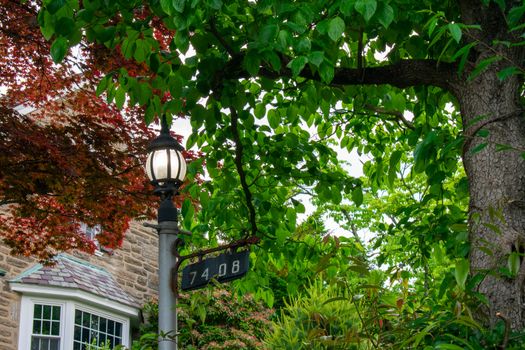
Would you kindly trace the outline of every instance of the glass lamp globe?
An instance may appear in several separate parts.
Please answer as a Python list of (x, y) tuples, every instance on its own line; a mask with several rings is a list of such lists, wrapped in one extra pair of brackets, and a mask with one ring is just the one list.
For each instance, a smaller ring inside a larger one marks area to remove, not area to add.
[(162, 119), (162, 126), (160, 135), (151, 142), (147, 148), (148, 154), (145, 167), (146, 173), (152, 184), (162, 186), (168, 183), (178, 186), (184, 181), (187, 169), (185, 160), (182, 154), (183, 148), (169, 133), (169, 129), (164, 117)]

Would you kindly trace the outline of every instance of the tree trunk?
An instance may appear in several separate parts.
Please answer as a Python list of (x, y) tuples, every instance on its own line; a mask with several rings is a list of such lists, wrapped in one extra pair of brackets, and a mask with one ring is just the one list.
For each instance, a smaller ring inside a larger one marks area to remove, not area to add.
[[(494, 325), (497, 320), (497, 314), (510, 321), (513, 329), (521, 329), (525, 327), (523, 286), (525, 275), (525, 268), (520, 260), (520, 269), (514, 277), (507, 273), (509, 256), (512, 252), (525, 253), (525, 160), (522, 155), (525, 151), (525, 120), (519, 99), (520, 81), (513, 77), (502, 82), (497, 78), (496, 72), (503, 67), (492, 67), (470, 82), (464, 84), (456, 93), (460, 103), (464, 126), (465, 144), (463, 152), (463, 160), (470, 187), (469, 224), (471, 248), (470, 258), (471, 274), (487, 274), (478, 289), (488, 298), (489, 304), (479, 308), (478, 315), (490, 325)], [(488, 130), (488, 136), (483, 132), (479, 130)], [(509, 145), (510, 149), (500, 150)], [(481, 148), (484, 143), (486, 147), (477, 152)]]

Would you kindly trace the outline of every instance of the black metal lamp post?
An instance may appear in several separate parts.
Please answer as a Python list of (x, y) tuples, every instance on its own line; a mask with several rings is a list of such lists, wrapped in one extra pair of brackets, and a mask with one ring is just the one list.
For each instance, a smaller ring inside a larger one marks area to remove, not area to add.
[(177, 303), (177, 296), (171, 288), (172, 270), (176, 265), (177, 261), (172, 251), (180, 231), (177, 221), (178, 212), (172, 200), (173, 196), (177, 194), (179, 188), (183, 181), (186, 174), (186, 163), (182, 154), (183, 148), (171, 135), (164, 115), (161, 120), (161, 134), (147, 146), (148, 155), (145, 168), (148, 177), (155, 188), (154, 193), (160, 197), (160, 205), (158, 211), (158, 225), (152, 226), (158, 230), (159, 240), (159, 332), (174, 336), (174, 341), (163, 337), (159, 338), (159, 350), (166, 350), (177, 349), (178, 332), (176, 307)]

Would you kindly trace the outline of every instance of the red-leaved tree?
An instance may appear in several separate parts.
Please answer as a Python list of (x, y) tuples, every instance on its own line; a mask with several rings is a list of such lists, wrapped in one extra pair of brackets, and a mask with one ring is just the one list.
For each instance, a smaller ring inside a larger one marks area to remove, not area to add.
[[(115, 51), (111, 52), (101, 45), (79, 43), (77, 52), (71, 52), (61, 65), (54, 64), (49, 56), (50, 44), (45, 39), (38, 25), (38, 2), (22, 2), (15, 0), (0, 0), (0, 129), (0, 238), (11, 247), (14, 254), (32, 255), (46, 261), (59, 251), (77, 249), (92, 253), (96, 247), (80, 230), (81, 222), (91, 226), (100, 225), (103, 231), (97, 238), (101, 245), (116, 249), (121, 243), (132, 218), (153, 216), (152, 208), (156, 207), (142, 167), (146, 145), (156, 134), (144, 124), (143, 112), (136, 108), (119, 109), (114, 105), (106, 103), (103, 97), (97, 97), (94, 90), (102, 76), (114, 69), (126, 66), (129, 76), (140, 76), (145, 68), (125, 59)], [(159, 26), (157, 38), (169, 41), (173, 34)], [(185, 155), (190, 158), (196, 156), (190, 152)]]

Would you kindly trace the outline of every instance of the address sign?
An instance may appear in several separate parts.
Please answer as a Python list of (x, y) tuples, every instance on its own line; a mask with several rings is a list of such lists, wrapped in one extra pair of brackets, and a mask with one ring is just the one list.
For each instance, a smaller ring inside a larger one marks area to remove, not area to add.
[(185, 266), (182, 273), (182, 290), (192, 290), (204, 287), (213, 279), (221, 283), (226, 282), (243, 277), (248, 272), (249, 266), (249, 251), (240, 251), (242, 252), (228, 253), (224, 253), (212, 258), (205, 259), (199, 262)]

